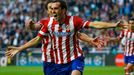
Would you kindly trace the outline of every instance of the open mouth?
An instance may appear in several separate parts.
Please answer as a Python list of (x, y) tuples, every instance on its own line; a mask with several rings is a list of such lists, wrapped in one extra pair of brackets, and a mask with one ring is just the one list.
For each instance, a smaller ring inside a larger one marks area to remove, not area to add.
[(59, 15), (55, 14), (53, 16), (55, 20), (58, 20), (58, 16)]
[(57, 14), (54, 14), (53, 17), (57, 17)]

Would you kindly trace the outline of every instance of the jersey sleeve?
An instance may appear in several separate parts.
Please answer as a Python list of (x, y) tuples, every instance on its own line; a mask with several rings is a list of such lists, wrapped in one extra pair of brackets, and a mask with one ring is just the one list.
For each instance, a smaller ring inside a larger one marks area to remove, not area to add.
[(48, 20), (46, 19), (42, 19), (36, 23), (42, 26), (46, 25), (48, 22)]
[(48, 35), (48, 26), (47, 28), (48, 24), (48, 21), (46, 20), (41, 20), (37, 22), (41, 25), (42, 25), (42, 27), (38, 33), (37, 37), (38, 36), (42, 38)]
[(74, 16), (74, 20), (73, 18), (75, 28), (79, 30), (82, 28), (89, 28), (90, 21), (86, 21), (81, 18), (77, 16)]

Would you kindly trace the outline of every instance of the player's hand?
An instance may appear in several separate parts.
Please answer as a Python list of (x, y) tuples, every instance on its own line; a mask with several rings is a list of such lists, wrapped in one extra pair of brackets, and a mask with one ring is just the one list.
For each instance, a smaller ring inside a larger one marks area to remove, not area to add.
[(116, 22), (115, 25), (117, 27), (121, 27), (122, 25), (122, 20), (120, 20)]
[(25, 27), (31, 30), (33, 30), (35, 22), (31, 19), (29, 19), (25, 21)]
[(128, 29), (129, 25), (127, 21), (122, 19), (123, 20), (120, 20), (116, 23), (118, 28), (121, 29)]
[(7, 47), (6, 51), (7, 49), (6, 54), (6, 56), (9, 58), (13, 58), (15, 54), (16, 55), (19, 51), (19, 47), (16, 47), (11, 46)]
[(98, 37), (94, 39), (90, 42), (88, 43), (90, 44), (97, 47), (98, 48), (102, 48), (104, 45), (104, 41), (100, 40)]
[(98, 49), (102, 49), (106, 46), (108, 42), (110, 37), (106, 36), (104, 38), (100, 38), (98, 37), (93, 40), (94, 44)]

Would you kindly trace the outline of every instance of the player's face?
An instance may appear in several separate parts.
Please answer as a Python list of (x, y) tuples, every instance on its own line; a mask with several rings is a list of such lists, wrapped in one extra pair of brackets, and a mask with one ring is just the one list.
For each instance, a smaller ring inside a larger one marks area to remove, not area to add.
[(129, 21), (129, 22), (131, 30), (132, 31), (134, 32), (134, 21), (132, 20)]
[(123, 31), (124, 30), (126, 31), (130, 29), (130, 26), (128, 25), (124, 25), (123, 27)]
[(53, 16), (55, 20), (60, 21), (63, 16), (64, 16), (63, 11), (60, 6), (60, 2), (54, 2), (56, 3), (52, 3), (51, 8), (52, 12), (52, 16)]
[(52, 17), (50, 16), (52, 16), (52, 12), (51, 7), (52, 3), (50, 3), (47, 5), (48, 11), (47, 9), (48, 16)]

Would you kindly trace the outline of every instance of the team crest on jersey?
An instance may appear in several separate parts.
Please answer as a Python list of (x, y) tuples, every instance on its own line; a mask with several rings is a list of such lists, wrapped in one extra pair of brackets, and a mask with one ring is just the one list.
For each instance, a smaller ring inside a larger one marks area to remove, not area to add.
[(70, 32), (70, 27), (71, 26), (67, 25), (66, 30), (68, 32)]
[(65, 29), (69, 28), (69, 25), (64, 24), (63, 23), (62, 28)]
[(61, 30), (67, 30), (65, 31), (70, 32), (70, 26), (65, 24), (64, 24), (60, 26), (58, 30), (60, 31)]

